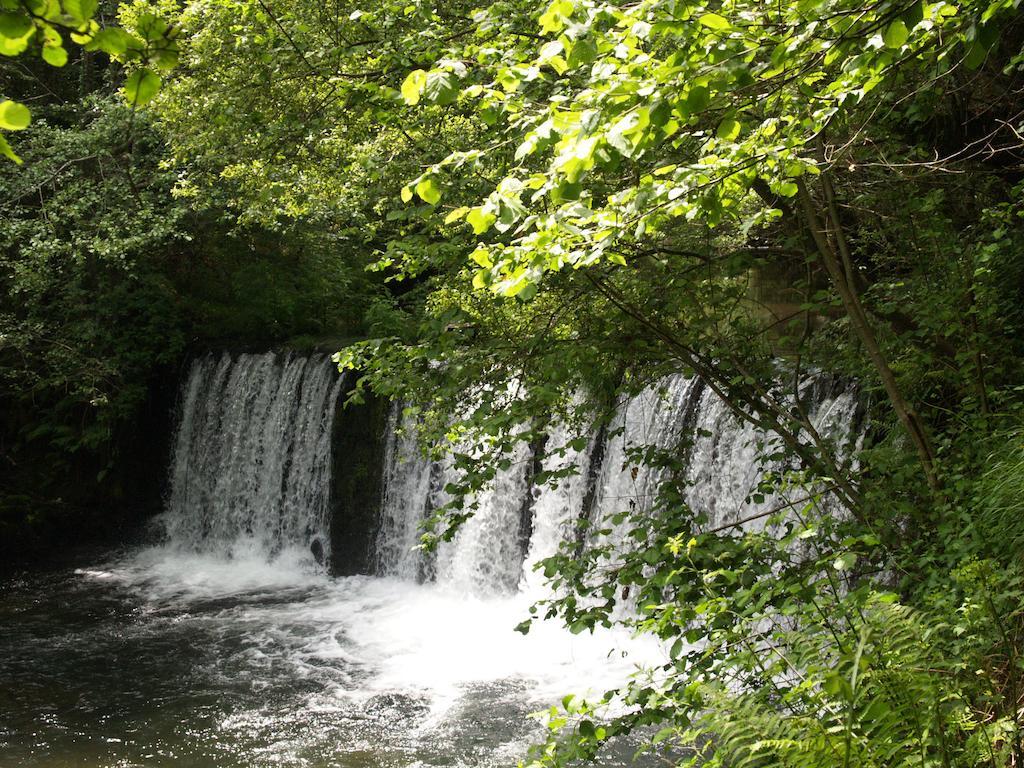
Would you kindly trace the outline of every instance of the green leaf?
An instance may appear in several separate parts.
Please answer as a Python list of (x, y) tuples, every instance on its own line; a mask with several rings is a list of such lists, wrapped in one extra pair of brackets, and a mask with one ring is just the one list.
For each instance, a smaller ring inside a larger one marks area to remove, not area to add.
[(61, 67), (65, 66), (68, 60), (68, 53), (63, 47), (59, 46), (44, 45), (42, 51), (42, 58), (50, 65), (56, 67)]
[(8, 100), (0, 101), (0, 129), (9, 130), (21, 130), (27, 128), (31, 121), (31, 115), (29, 109), (24, 105), (14, 101)]
[(166, 21), (155, 15), (150, 13), (145, 13), (140, 15), (135, 26), (135, 29), (142, 39), (149, 42), (157, 42), (167, 37), (169, 26)]
[(400, 195), (402, 202), (407, 203), (411, 201), (413, 197), (413, 190), (408, 186), (404, 186), (401, 190)]
[(717, 136), (724, 140), (733, 140), (740, 134), (740, 123), (733, 119), (726, 119), (721, 122), (717, 130)]
[(403, 82), (401, 89), (401, 93), (403, 98), (408, 105), (414, 105), (418, 103), (427, 81), (427, 72), (421, 69), (417, 69), (409, 73)]
[(466, 215), (466, 220), (472, 227), (475, 234), (481, 234), (487, 231), (496, 220), (496, 216), (492, 213), (485, 212), (482, 207), (475, 207)]
[(434, 205), (441, 199), (441, 191), (433, 177), (426, 177), (416, 184), (415, 190), (419, 197), (429, 204)]
[(140, 106), (148, 103), (155, 97), (161, 86), (161, 80), (157, 75), (147, 68), (143, 67), (132, 72), (127, 79), (124, 88), (126, 98), (133, 105)]
[(0, 155), (3, 155), (17, 164), (22, 164), (22, 160), (14, 151), (4, 136), (0, 135)]
[(732, 28), (730, 22), (722, 16), (714, 13), (706, 13), (699, 18), (700, 24), (714, 30), (727, 30)]
[(967, 44), (966, 51), (963, 62), (966, 67), (972, 70), (977, 69), (984, 61), (987, 54), (987, 50), (975, 40)]
[(450, 224), (464, 217), (469, 212), (469, 208), (465, 206), (461, 206), (456, 208), (447, 214), (444, 220), (444, 224)]
[(0, 37), (14, 39), (19, 39), (28, 35), (34, 28), (32, 21), (28, 16), (22, 13), (8, 12), (0, 13)]
[(108, 27), (97, 32), (85, 46), (87, 51), (100, 50), (113, 57), (117, 57), (125, 54), (129, 47), (141, 46), (141, 41), (137, 41), (132, 35), (117, 27)]
[(567, 20), (572, 14), (574, 7), (571, 0), (554, 0), (540, 17), (538, 21), (543, 32), (556, 34), (563, 29)]
[(781, 196), (789, 198), (794, 197), (799, 191), (798, 185), (792, 181), (784, 181), (779, 186), (778, 191)]
[(35, 31), (35, 27), (27, 16), (22, 13), (0, 13), (0, 55), (11, 56), (17, 56), (25, 51), (31, 38)]
[(442, 106), (450, 104), (456, 100), (459, 91), (455, 75), (448, 71), (431, 71), (427, 76), (423, 90), (423, 94), (428, 101)]
[(838, 674), (833, 672), (826, 677), (822, 684), (823, 691), (831, 696), (836, 696), (843, 690), (843, 682), (841, 678)]
[(584, 620), (581, 620), (570, 623), (569, 628), (570, 632), (575, 635), (581, 633), (589, 628), (588, 624)]
[(531, 282), (527, 282), (522, 284), (518, 291), (515, 294), (516, 298), (524, 302), (530, 301), (535, 296), (538, 291), (538, 288), (536, 284)]
[(855, 553), (849, 552), (845, 552), (838, 556), (833, 563), (833, 568), (838, 571), (850, 570), (857, 561), (858, 557)]
[(179, 52), (175, 45), (158, 48), (150, 53), (150, 63), (155, 65), (161, 70), (165, 72), (171, 71), (178, 65), (179, 59)]
[(652, 739), (652, 744), (658, 744), (664, 741), (675, 733), (675, 729), (671, 727), (666, 727), (658, 731)]
[(481, 268), (489, 269), (494, 266), (487, 249), (482, 247), (474, 250), (470, 255), (471, 260), (478, 264)]
[(24, 4), (33, 15), (51, 22), (62, 22), (63, 11), (59, 0), (27, 0)]
[(77, 21), (83, 24), (89, 21), (95, 15), (98, 5), (98, 0), (64, 0), (63, 4), (65, 11)]
[(710, 91), (706, 86), (698, 85), (690, 89), (687, 98), (687, 106), (691, 114), (700, 112), (706, 108), (710, 102)]
[(909, 36), (909, 32), (905, 22), (901, 19), (897, 19), (888, 26), (883, 35), (883, 39), (885, 44), (888, 48), (897, 49), (902, 47), (906, 42)]
[(591, 63), (597, 58), (598, 52), (596, 45), (590, 38), (583, 38), (574, 42), (567, 56), (567, 63), (570, 68), (574, 68)]

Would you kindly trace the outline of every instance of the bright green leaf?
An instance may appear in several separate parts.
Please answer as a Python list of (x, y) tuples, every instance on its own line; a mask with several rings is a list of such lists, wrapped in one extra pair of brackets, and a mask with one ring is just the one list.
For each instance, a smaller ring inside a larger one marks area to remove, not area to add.
[(554, 0), (546, 10), (539, 18), (539, 24), (543, 32), (556, 34), (563, 29), (567, 20), (572, 14), (574, 7), (571, 0)]
[(496, 220), (496, 216), (493, 213), (485, 212), (482, 207), (476, 207), (471, 210), (466, 217), (466, 221), (471, 225), (475, 234), (481, 234), (487, 231)]
[(147, 68), (143, 67), (132, 72), (126, 80), (124, 88), (125, 97), (132, 105), (139, 106), (147, 104), (155, 97), (161, 86), (161, 80), (157, 75)]
[(427, 72), (421, 69), (417, 69), (409, 73), (403, 82), (401, 89), (401, 93), (403, 98), (408, 105), (414, 105), (418, 103), (427, 82)]
[(720, 15), (713, 13), (706, 13), (699, 18), (700, 24), (714, 30), (726, 30), (731, 29), (731, 24), (727, 19)]
[(717, 131), (717, 136), (724, 140), (733, 140), (740, 134), (740, 123), (733, 119), (725, 119), (719, 125)]
[(0, 55), (9, 56), (17, 56), (25, 51), (36, 29), (27, 16), (17, 13), (0, 13)]
[(17, 164), (22, 164), (22, 160), (14, 151), (4, 136), (0, 135), (0, 155), (3, 155)]
[(0, 101), (0, 129), (9, 130), (21, 130), (27, 128), (31, 121), (31, 115), (29, 110), (24, 104), (9, 100)]
[(61, 46), (44, 45), (42, 51), (42, 58), (50, 65), (56, 67), (61, 67), (65, 66), (68, 60), (68, 52)]
[(444, 222), (446, 224), (450, 224), (464, 217), (470, 209), (464, 205), (453, 210), (445, 217)]
[(908, 28), (902, 19), (897, 19), (890, 24), (885, 31), (883, 37), (884, 43), (888, 48), (897, 49), (902, 47), (906, 42), (909, 36)]
[(430, 205), (434, 205), (441, 199), (441, 191), (433, 177), (426, 177), (417, 183), (415, 189), (418, 196)]

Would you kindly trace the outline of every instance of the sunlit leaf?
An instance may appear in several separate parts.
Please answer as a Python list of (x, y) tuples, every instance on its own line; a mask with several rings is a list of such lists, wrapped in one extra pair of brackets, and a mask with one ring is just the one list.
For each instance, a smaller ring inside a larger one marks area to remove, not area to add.
[(23, 104), (10, 100), (0, 101), (0, 129), (9, 130), (21, 130), (27, 128), (31, 121), (31, 115), (29, 109)]
[(421, 69), (417, 69), (409, 73), (403, 82), (401, 89), (401, 93), (405, 102), (410, 105), (414, 105), (419, 102), (425, 86), (427, 82), (427, 72)]
[(429, 204), (434, 205), (441, 199), (441, 191), (433, 177), (427, 177), (416, 183), (415, 191), (419, 197)]
[(141, 68), (132, 72), (126, 80), (124, 88), (125, 97), (132, 105), (141, 106), (147, 104), (154, 98), (160, 89), (161, 83), (160, 77), (147, 68)]

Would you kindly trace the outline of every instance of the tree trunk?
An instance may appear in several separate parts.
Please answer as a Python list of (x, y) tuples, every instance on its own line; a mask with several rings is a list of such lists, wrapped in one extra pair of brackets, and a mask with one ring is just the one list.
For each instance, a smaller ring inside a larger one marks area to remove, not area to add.
[(827, 171), (823, 171), (821, 176), (826, 205), (824, 225), (819, 218), (814, 202), (803, 179), (797, 180), (799, 198), (804, 219), (812, 238), (819, 257), (832, 283), (839, 294), (848, 317), (880, 379), (899, 420), (912, 441), (923, 469), (929, 488), (936, 492), (940, 485), (935, 466), (935, 455), (926, 429), (911, 405), (904, 396), (883, 352), (858, 296), (854, 269), (846, 240), (838, 219), (833, 188)]

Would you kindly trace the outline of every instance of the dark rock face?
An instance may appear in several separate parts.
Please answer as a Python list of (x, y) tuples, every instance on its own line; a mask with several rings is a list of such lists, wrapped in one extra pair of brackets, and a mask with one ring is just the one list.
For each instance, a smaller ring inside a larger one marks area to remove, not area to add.
[[(146, 395), (133, 417), (121, 425), (102, 453), (83, 451), (56, 456), (45, 441), (28, 447), (17, 465), (5, 463), (0, 464), (0, 570), (62, 560), (65, 552), (77, 548), (126, 543), (139, 535), (147, 519), (162, 509), (175, 415), (179, 372), (173, 365), (155, 369), (146, 387)], [(32, 415), (24, 410), (13, 413), (0, 402), (0, 445), (24, 426), (14, 419), (30, 420)]]
[(379, 527), (388, 407), (388, 402), (368, 393), (364, 403), (341, 408), (334, 421), (331, 517), (331, 572), (336, 575), (372, 574), (374, 570), (373, 546)]

